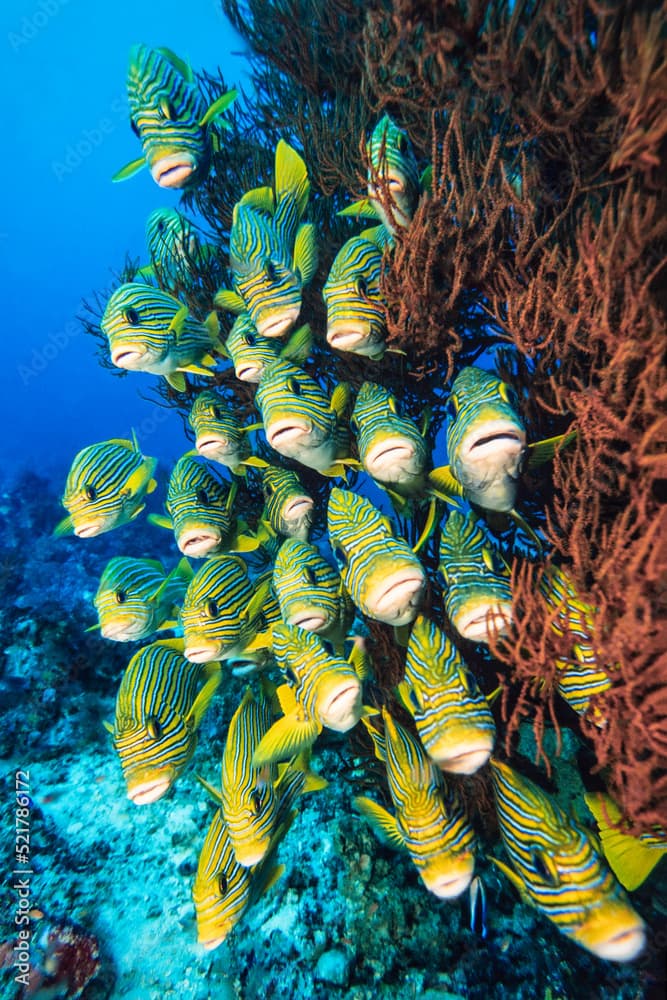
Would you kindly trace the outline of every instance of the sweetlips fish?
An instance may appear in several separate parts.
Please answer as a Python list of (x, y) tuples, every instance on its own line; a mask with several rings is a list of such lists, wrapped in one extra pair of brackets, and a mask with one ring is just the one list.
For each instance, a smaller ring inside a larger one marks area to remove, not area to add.
[(301, 222), (309, 197), (310, 185), (304, 160), (285, 142), (280, 139), (275, 152), (275, 190), (267, 187), (250, 190), (234, 207), (229, 249), (233, 291), (222, 289), (215, 296), (216, 307), (238, 313), (247, 310), (261, 337), (282, 337), (292, 326), (300, 314), (303, 288), (311, 281), (317, 266), (316, 240), (314, 224)]
[(401, 700), (415, 720), (418, 735), (429, 757), (444, 771), (459, 774), (472, 774), (487, 762), (492, 752), (495, 736), (495, 724), (486, 699), (479, 689), (475, 680), (456, 647), (436, 625), (420, 614), (413, 623), (407, 649), (404, 678), (398, 687)]
[(390, 521), (370, 501), (347, 490), (332, 488), (328, 505), (328, 529), (329, 541), (340, 571), (343, 583), (357, 608), (371, 618), (396, 626), (406, 625), (415, 619), (426, 585), (426, 577), (422, 565), (405, 540), (395, 536)]
[(446, 497), (463, 496), (470, 502), (485, 510), (508, 513), (533, 535), (514, 508), (521, 473), (526, 462), (536, 465), (553, 457), (559, 445), (567, 443), (574, 437), (572, 432), (528, 445), (525, 427), (518, 413), (519, 400), (514, 390), (493, 374), (472, 365), (461, 370), (454, 381), (447, 403), (450, 420), (447, 432), (447, 450), (450, 464), (433, 471), (429, 478), (432, 486)]
[(356, 806), (375, 828), (395, 845), (406, 847), (426, 888), (440, 898), (453, 898), (463, 893), (470, 883), (474, 872), (475, 835), (455, 789), (446, 782), (440, 770), (427, 756), (418, 739), (394, 720), (383, 707), (384, 735), (372, 723), (362, 720), (374, 743), (376, 757), (385, 763), (388, 783), (396, 814), (392, 814), (367, 797), (357, 797), (354, 801)]
[(273, 622), (280, 620), (280, 610), (270, 591), (269, 577), (251, 583), (246, 565), (240, 557), (228, 553), (208, 559), (194, 575), (185, 593), (180, 611), (179, 620), (183, 629), (184, 655), (193, 662), (243, 660), (252, 665), (263, 665), (267, 657), (262, 653), (247, 653), (245, 647), (258, 633), (264, 630)]
[(209, 170), (213, 137), (212, 123), (227, 129), (227, 123), (218, 119), (237, 97), (237, 90), (227, 91), (208, 106), (196, 84), (192, 68), (166, 48), (151, 48), (142, 44), (131, 47), (127, 86), (132, 130), (142, 143), (143, 155), (129, 163), (114, 175), (113, 181), (125, 180), (147, 165), (155, 182), (162, 187), (178, 189), (195, 186), (203, 181)]
[(412, 420), (399, 415), (395, 396), (382, 386), (371, 382), (364, 382), (358, 392), (350, 423), (351, 430), (355, 434), (362, 467), (373, 479), (388, 491), (391, 497), (401, 503), (402, 498), (416, 496), (425, 492), (426, 486), (425, 468), (429, 458), (427, 446), (423, 434)]
[(385, 242), (383, 226), (362, 232), (346, 241), (335, 257), (322, 291), (322, 295), (327, 309), (327, 343), (334, 349), (350, 352), (376, 360), (381, 360), (386, 350), (386, 320), (385, 303), (380, 290), (383, 248)]
[(215, 252), (214, 248), (207, 244), (202, 244), (194, 226), (188, 218), (174, 208), (163, 207), (153, 210), (147, 218), (145, 233), (151, 264), (140, 268), (136, 275), (145, 279), (158, 277), (161, 285), (169, 287), (192, 284), (195, 276), (196, 269), (205, 263)]
[(165, 505), (170, 517), (152, 514), (148, 520), (155, 525), (173, 530), (179, 550), (190, 558), (203, 558), (223, 550), (252, 551), (259, 546), (258, 539), (236, 532), (241, 523), (233, 516), (233, 504), (237, 489), (236, 483), (229, 484), (220, 480), (199, 459), (185, 454), (176, 463), (170, 477)]
[(129, 282), (120, 286), (109, 298), (100, 325), (109, 342), (111, 362), (117, 367), (164, 376), (172, 387), (180, 392), (185, 390), (184, 372), (211, 377), (217, 362), (209, 352), (214, 349), (222, 354), (223, 348), (218, 336), (219, 326), (216, 312), (211, 312), (203, 324), (190, 316), (188, 307), (169, 293), (140, 282)]
[(343, 417), (349, 396), (349, 385), (340, 382), (329, 401), (324, 391), (310, 375), (287, 360), (278, 359), (266, 367), (257, 389), (255, 403), (261, 414), (268, 443), (277, 452), (325, 475), (343, 475), (345, 465), (355, 464), (349, 459), (341, 460), (347, 449), (348, 433)]
[(611, 868), (618, 880), (627, 890), (632, 891), (640, 886), (667, 851), (667, 832), (663, 829), (658, 829), (652, 833), (647, 832), (636, 836), (627, 833), (627, 823), (617, 803), (608, 795), (602, 792), (589, 792), (584, 795), (585, 803), (597, 822), (602, 849)]
[(250, 432), (261, 428), (263, 424), (257, 423), (242, 427), (226, 401), (218, 392), (207, 390), (198, 394), (190, 410), (188, 421), (195, 433), (195, 449), (202, 457), (226, 466), (235, 474), (245, 474), (245, 469), (241, 463), (250, 454), (250, 447), (247, 436)]
[(311, 746), (325, 726), (337, 732), (347, 732), (363, 717), (376, 714), (375, 710), (362, 706), (362, 682), (368, 675), (368, 664), (362, 640), (356, 639), (347, 659), (332, 654), (326, 643), (317, 635), (296, 626), (279, 623), (272, 627), (273, 653), (279, 666), (288, 679), (288, 683), (278, 688), (276, 693), (284, 714), (266, 733), (255, 750), (252, 762), (257, 766), (287, 758)]
[(298, 363), (304, 362), (311, 350), (312, 336), (310, 325), (306, 324), (292, 333), (286, 343), (282, 344), (274, 338), (262, 336), (258, 333), (254, 323), (247, 312), (242, 312), (235, 320), (224, 344), (225, 352), (234, 365), (236, 377), (240, 380), (258, 384), (267, 365), (280, 357)]
[(129, 798), (137, 804), (153, 803), (164, 794), (182, 772), (195, 750), (197, 729), (220, 681), (221, 675), (219, 663), (193, 664), (184, 658), (182, 639), (159, 640), (144, 647), (132, 657), (124, 674), (117, 695), (114, 725), (109, 727), (121, 764)]
[(264, 514), (272, 530), (278, 534), (306, 541), (308, 536), (313, 517), (314, 501), (304, 488), (294, 471), (267, 464), (263, 467), (262, 478), (262, 491), (265, 503)]
[(516, 887), (524, 900), (533, 904), (553, 922), (563, 934), (600, 958), (616, 961), (632, 961), (644, 948), (646, 937), (645, 926), (594, 845), (591, 835), (573, 819), (569, 818), (540, 788), (506, 764), (492, 759), (491, 764), (496, 805), (501, 836), (512, 866), (491, 858)]
[(103, 637), (120, 642), (140, 640), (161, 629), (175, 626), (175, 611), (181, 603), (193, 571), (185, 558), (167, 575), (161, 563), (155, 560), (126, 557), (114, 557), (107, 564), (102, 574), (94, 600), (99, 624), (92, 628), (99, 628)]
[(128, 522), (137, 516), (145, 508), (144, 497), (155, 489), (157, 485), (153, 475), (158, 459), (142, 456), (135, 436), (132, 441), (121, 439), (113, 439), (88, 446), (77, 453), (67, 476), (62, 502), (69, 514), (54, 528), (54, 535), (61, 536), (72, 533), (79, 537), (91, 537), (111, 530)]
[(477, 517), (471, 511), (464, 515), (457, 511), (450, 511), (441, 529), (439, 552), (439, 569), (444, 582), (444, 604), (446, 615), (459, 634), (472, 641), (488, 643), (492, 638), (507, 633), (513, 620), (510, 572), (502, 557), (489, 544)]
[(339, 573), (331, 567), (315, 546), (295, 538), (287, 538), (282, 544), (275, 559), (273, 570), (273, 587), (279, 603), (282, 618), (285, 623), (316, 633), (336, 645), (342, 644), (354, 618), (354, 606), (342, 585)]

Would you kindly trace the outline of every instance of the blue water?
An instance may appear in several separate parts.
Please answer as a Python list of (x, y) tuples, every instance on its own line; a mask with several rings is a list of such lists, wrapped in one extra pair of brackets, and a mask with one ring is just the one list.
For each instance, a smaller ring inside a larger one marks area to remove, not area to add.
[[(113, 437), (128, 437), (133, 426), (144, 449), (157, 446), (149, 440), (156, 430), (155, 406), (140, 397), (154, 380), (150, 377), (118, 377), (98, 365), (94, 340), (84, 334), (76, 319), (82, 299), (111, 284), (112, 272), (122, 267), (126, 253), (145, 260), (144, 223), (152, 208), (178, 203), (179, 193), (160, 190), (146, 170), (122, 184), (111, 184), (111, 175), (141, 152), (130, 127), (125, 86), (129, 49), (136, 42), (168, 47), (189, 60), (195, 70), (220, 68), (228, 85), (248, 86), (247, 63), (241, 52), (245, 45), (224, 18), (216, 0), (198, 2), (192, 15), (174, 0), (157, 4), (125, 0), (109, 5), (73, 0), (11, 0), (0, 7), (0, 71), (5, 102), (3, 154), (0, 169), (4, 196), (0, 232), (0, 267), (3, 289), (3, 355), (0, 376), (0, 424), (7, 430), (0, 441), (0, 464), (5, 470), (25, 464), (63, 480), (74, 454), (87, 444)], [(167, 462), (183, 450), (182, 424), (178, 416), (161, 411), (159, 456)]]

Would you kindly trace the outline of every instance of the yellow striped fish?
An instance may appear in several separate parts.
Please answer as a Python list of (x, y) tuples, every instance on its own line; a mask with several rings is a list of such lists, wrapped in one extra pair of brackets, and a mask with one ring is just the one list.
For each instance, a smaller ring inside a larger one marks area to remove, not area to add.
[(260, 335), (248, 312), (243, 312), (236, 319), (224, 343), (225, 351), (234, 366), (236, 377), (240, 380), (255, 384), (259, 382), (266, 366), (279, 357), (298, 363), (304, 362), (311, 350), (312, 336), (310, 325), (306, 324), (293, 333), (284, 345), (275, 339)]
[(254, 754), (253, 763), (258, 766), (287, 758), (311, 746), (325, 726), (337, 732), (347, 732), (363, 717), (376, 712), (362, 707), (362, 680), (367, 676), (368, 668), (365, 651), (361, 640), (356, 640), (347, 659), (332, 654), (324, 641), (315, 634), (291, 625), (282, 623), (274, 626), (272, 632), (273, 651), (277, 662), (288, 680), (288, 684), (280, 687), (277, 694), (284, 714), (263, 737)]
[(212, 246), (202, 243), (193, 225), (187, 217), (173, 208), (162, 207), (155, 210), (148, 215), (145, 230), (145, 235), (151, 264), (140, 268), (136, 276), (143, 279), (157, 278), (160, 286), (175, 289), (179, 287), (189, 288), (197, 282), (197, 273), (211, 258), (216, 252)]
[(128, 797), (137, 804), (151, 803), (162, 797), (182, 772), (194, 752), (199, 725), (220, 681), (220, 664), (191, 664), (182, 654), (182, 640), (162, 640), (142, 648), (131, 660), (123, 675), (117, 696), (114, 725), (111, 730), (126, 784)]
[(350, 460), (341, 461), (346, 452), (349, 437), (343, 417), (349, 395), (349, 387), (344, 382), (337, 386), (330, 400), (315, 379), (287, 360), (278, 359), (265, 368), (255, 396), (255, 403), (261, 414), (268, 443), (277, 452), (325, 475), (342, 475), (346, 464), (350, 464)]
[(315, 633), (335, 644), (342, 644), (354, 618), (354, 607), (341, 582), (340, 576), (323, 557), (315, 546), (293, 538), (283, 541), (275, 560), (273, 570), (273, 586), (284, 622)]
[(98, 618), (98, 626), (104, 638), (123, 642), (140, 640), (163, 628), (175, 625), (174, 612), (181, 603), (192, 572), (187, 560), (183, 559), (168, 576), (160, 563), (154, 560), (128, 557), (115, 557), (108, 562), (102, 574), (94, 600)]
[(195, 433), (195, 445), (197, 452), (205, 458), (228, 467), (234, 474), (246, 474), (241, 462), (251, 453), (247, 435), (252, 431), (262, 427), (261, 422), (242, 427), (224, 398), (218, 393), (208, 390), (198, 394), (190, 410), (188, 421)]
[(372, 825), (395, 845), (406, 847), (426, 888), (440, 898), (451, 898), (461, 895), (470, 884), (474, 871), (475, 836), (455, 789), (446, 782), (440, 770), (430, 761), (418, 740), (407, 730), (395, 722), (387, 710), (383, 708), (384, 736), (369, 722), (363, 721), (373, 740), (377, 757), (385, 763), (389, 789), (397, 815), (392, 814), (367, 797), (355, 797), (355, 804)]
[(371, 618), (397, 626), (406, 625), (415, 619), (427, 583), (423, 567), (404, 539), (395, 537), (390, 521), (370, 501), (347, 490), (332, 488), (328, 504), (328, 529), (329, 541), (345, 587), (357, 608)]
[(238, 313), (248, 311), (260, 335), (267, 337), (282, 337), (298, 318), (301, 309), (302, 289), (313, 277), (317, 264), (315, 229), (312, 224), (300, 222), (308, 201), (310, 186), (304, 161), (288, 144), (280, 139), (275, 152), (275, 190), (266, 187), (249, 191), (234, 207), (230, 241), (230, 262), (234, 291), (222, 289), (215, 296), (216, 307)]
[(346, 241), (334, 260), (322, 291), (323, 298), (327, 309), (327, 342), (332, 348), (379, 360), (383, 358), (386, 348), (386, 319), (385, 304), (380, 289), (384, 240), (381, 234), (382, 226), (364, 231)]
[(172, 387), (180, 392), (185, 390), (184, 372), (211, 377), (217, 362), (209, 351), (224, 352), (219, 337), (219, 323), (214, 310), (202, 324), (189, 315), (189, 308), (169, 293), (142, 282), (130, 282), (122, 285), (112, 294), (107, 303), (101, 321), (101, 328), (109, 343), (111, 361), (117, 367), (164, 376)]
[(267, 519), (273, 531), (279, 534), (305, 541), (307, 540), (312, 521), (314, 504), (313, 498), (307, 493), (295, 472), (272, 465), (267, 465), (263, 468), (262, 479), (262, 491), (265, 503), (264, 515)]
[(73, 532), (78, 537), (91, 537), (114, 529), (135, 518), (145, 508), (144, 497), (155, 489), (157, 485), (153, 475), (158, 459), (142, 456), (136, 438), (132, 440), (113, 439), (88, 446), (77, 453), (67, 476), (62, 502), (69, 514), (54, 528), (54, 534), (59, 537)]
[(365, 471), (400, 502), (402, 497), (413, 497), (424, 493), (426, 486), (425, 470), (429, 456), (425, 439), (416, 424), (408, 418), (399, 415), (396, 400), (393, 394), (379, 384), (364, 381), (359, 390), (350, 422), (351, 430), (356, 436), (360, 460)]
[(616, 961), (629, 961), (637, 957), (645, 945), (645, 926), (594, 845), (591, 835), (557, 806), (540, 788), (504, 763), (492, 759), (492, 772), (497, 812), (502, 840), (511, 862), (511, 868), (494, 858), (495, 863), (518, 889), (523, 899), (532, 903), (554, 923), (562, 933), (600, 958)]
[(495, 724), (487, 702), (456, 647), (436, 625), (420, 614), (413, 623), (407, 649), (404, 680), (399, 684), (399, 692), (403, 703), (413, 716), (418, 734), (427, 753), (444, 771), (461, 774), (472, 774), (487, 762), (492, 751), (495, 737)]
[(472, 641), (488, 643), (493, 637), (507, 633), (513, 619), (510, 573), (503, 559), (488, 543), (483, 529), (475, 515), (471, 511), (465, 515), (453, 510), (442, 525), (439, 552), (439, 570), (444, 582), (444, 603), (446, 615), (459, 634)]
[(208, 559), (192, 578), (184, 596), (179, 618), (183, 631), (186, 657), (191, 661), (201, 663), (213, 660), (245, 660), (251, 664), (262, 665), (268, 657), (263, 653), (245, 653), (245, 647), (258, 633), (264, 631), (272, 622), (280, 620), (279, 606), (270, 593), (268, 579), (251, 583), (245, 563), (238, 556), (227, 554)]
[[(127, 86), (132, 130), (142, 143), (143, 155), (125, 166), (113, 176), (114, 181), (126, 180), (147, 164), (155, 182), (162, 187), (179, 189), (196, 185), (204, 179), (209, 170), (212, 138), (210, 123), (230, 106), (237, 95), (236, 90), (225, 92), (208, 107), (196, 84), (191, 68), (166, 48), (153, 48), (143, 45), (134, 45), (131, 50)], [(220, 122), (221, 127), (227, 127), (226, 123)]]

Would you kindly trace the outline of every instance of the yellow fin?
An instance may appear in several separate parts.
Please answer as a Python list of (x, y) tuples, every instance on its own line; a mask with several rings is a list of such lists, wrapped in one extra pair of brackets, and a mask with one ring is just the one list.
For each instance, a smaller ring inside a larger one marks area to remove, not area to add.
[(426, 520), (424, 526), (416, 543), (412, 548), (413, 553), (417, 554), (422, 547), (431, 535), (435, 527), (437, 510), (437, 500), (434, 496), (430, 503)]
[(346, 660), (354, 670), (360, 680), (365, 680), (370, 674), (370, 667), (368, 654), (363, 639), (357, 637), (354, 641), (349, 655)]
[(379, 249), (383, 249), (387, 242), (387, 231), (384, 225), (380, 225), (362, 230), (359, 235), (370, 242), (374, 243)]
[(218, 805), (222, 805), (222, 794), (218, 790), (199, 774), (195, 774), (195, 779), (199, 782), (209, 795)]
[(206, 125), (229, 108), (238, 95), (238, 92), (235, 88), (222, 95), (210, 105), (205, 114), (199, 123), (202, 127)]
[(294, 268), (298, 270), (301, 277), (301, 283), (304, 287), (309, 284), (316, 272), (318, 260), (316, 235), (315, 226), (311, 223), (303, 223), (297, 230), (294, 247), (293, 258)]
[(256, 652), (266, 649), (271, 650), (273, 645), (272, 640), (272, 629), (268, 629), (255, 635), (251, 641), (244, 645), (243, 653)]
[(168, 328), (168, 332), (173, 332), (177, 338), (180, 336), (189, 313), (188, 305), (181, 305), (173, 317)]
[(411, 630), (411, 625), (407, 624), (399, 626), (394, 626), (394, 637), (397, 644), (405, 648), (408, 646)]
[(169, 517), (162, 515), (152, 513), (147, 516), (147, 521), (155, 526), (165, 528), (169, 530), (173, 530), (173, 523)]
[(464, 497), (464, 490), (462, 486), (454, 476), (451, 471), (451, 467), (448, 465), (434, 469), (428, 476), (428, 482), (432, 492), (441, 499), (458, 506), (453, 500), (454, 497)]
[(165, 375), (166, 380), (173, 389), (180, 393), (185, 392), (186, 386), (186, 381), (184, 375), (179, 372), (175, 372)]
[(96, 631), (101, 629), (101, 625), (102, 624), (98, 623), (96, 624), (91, 626), (85, 629), (84, 630), (85, 633)]
[(492, 861), (503, 873), (514, 886), (519, 893), (523, 902), (531, 905), (535, 905), (527, 890), (523, 881), (508, 865), (494, 857), (489, 855), (488, 860)]
[(297, 704), (293, 689), (290, 685), (285, 683), (279, 686), (275, 691), (275, 695), (283, 715), (289, 715), (296, 711)]
[(305, 324), (293, 332), (286, 343), (280, 351), (280, 356), (289, 360), (296, 362), (303, 362), (307, 357), (310, 352), (312, 345), (312, 332), (309, 324)]
[(217, 308), (237, 314), (243, 312), (245, 308), (244, 300), (234, 291), (226, 289), (221, 289), (214, 295), (214, 303)]
[(305, 162), (298, 152), (282, 139), (277, 144), (275, 155), (275, 178), (274, 182), (277, 203), (286, 196), (294, 198), (297, 205), (298, 218), (302, 216), (306, 208), (310, 192), (310, 185)]
[(509, 515), (515, 522), (533, 542), (541, 553), (543, 542), (542, 541), (532, 528), (528, 524), (522, 516), (513, 508), (509, 513)]
[(311, 746), (323, 728), (316, 720), (306, 716), (304, 710), (299, 706), (296, 712), (285, 716), (274, 723), (261, 740), (254, 752), (252, 762), (254, 767), (288, 758)]
[(157, 51), (182, 75), (187, 82), (193, 82), (194, 76), (191, 66), (187, 62), (176, 55), (172, 50), (167, 47), (157, 47)]
[(194, 363), (182, 366), (177, 369), (178, 372), (188, 373), (208, 377), (213, 377), (215, 373), (210, 369), (216, 365), (215, 359), (208, 355), (205, 355), (201, 361), (211, 365), (209, 367), (205, 367), (203, 363), (198, 365)]
[(535, 467), (553, 459), (554, 456), (559, 449), (568, 446), (577, 436), (577, 431), (573, 430), (563, 434), (528, 445), (528, 467)]
[(340, 216), (349, 216), (378, 219), (378, 215), (376, 210), (370, 200), (366, 197), (355, 202), (341, 210), (336, 214)]
[(273, 215), (275, 208), (275, 201), (273, 189), (269, 186), (262, 186), (248, 190), (239, 200), (236, 204), (248, 206)]
[(357, 796), (353, 801), (356, 809), (370, 821), (371, 825), (393, 844), (400, 847), (405, 847), (405, 840), (398, 827), (396, 817), (392, 816), (389, 812), (369, 798), (362, 796)]
[(113, 725), (106, 720), (103, 720), (102, 724), (103, 726), (107, 731), (109, 733), (113, 736), (115, 733), (115, 729)]
[(148, 165), (144, 156), (139, 158), (131, 161), (113, 175), (112, 182), (119, 182), (128, 179)]
[(248, 456), (246, 459), (242, 460), (240, 464), (242, 465), (260, 469), (264, 469), (268, 467), (270, 463), (263, 459), (257, 456)]
[(185, 718), (186, 725), (191, 723), (194, 730), (198, 728), (207, 709), (222, 679), (222, 671), (218, 662), (214, 661), (205, 665), (204, 673), (207, 679), (204, 685), (200, 691)]
[(623, 832), (612, 825), (622, 821), (622, 814), (616, 803), (608, 796), (602, 793), (585, 793), (584, 799), (598, 826), (602, 848), (609, 865), (619, 881), (630, 892), (641, 886), (662, 856), (662, 851), (667, 850), (667, 843), (656, 848), (642, 843), (639, 838)]
[(144, 492), (148, 492), (147, 488), (150, 484), (152, 480), (152, 476), (157, 464), (157, 459), (146, 459), (140, 468), (139, 468), (128, 477), (124, 486), (124, 491), (130, 492), (128, 494), (134, 496)]
[(53, 535), (56, 537), (62, 537), (73, 533), (74, 530), (71, 516), (68, 515), (60, 521), (53, 530)]
[(351, 389), (349, 383), (339, 383), (336, 387), (331, 397), (330, 404), (330, 409), (335, 412), (338, 418), (341, 418), (349, 401)]
[(428, 164), (425, 168), (420, 177), (420, 186), (423, 192), (432, 189), (433, 177), (433, 168), (432, 164)]

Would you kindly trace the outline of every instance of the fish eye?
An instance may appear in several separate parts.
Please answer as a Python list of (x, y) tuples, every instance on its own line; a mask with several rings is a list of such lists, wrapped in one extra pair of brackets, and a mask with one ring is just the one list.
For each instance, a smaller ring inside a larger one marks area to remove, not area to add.
[(148, 735), (155, 740), (159, 740), (162, 735), (162, 727), (157, 717), (152, 716), (147, 719), (146, 724)]
[(272, 496), (274, 492), (274, 486), (268, 483), (263, 485), (263, 489), (264, 495), (267, 499)]
[(219, 892), (221, 896), (225, 896), (228, 890), (228, 881), (226, 876), (224, 872), (220, 872), (217, 877), (217, 887)]
[(97, 491), (94, 486), (87, 486), (84, 490), (85, 495), (88, 500), (92, 502), (97, 499)]
[(266, 259), (264, 266), (265, 271), (268, 278), (272, 282), (277, 280), (277, 272), (276, 268), (274, 264), (270, 259)]
[(136, 122), (132, 119), (130, 119), (130, 126), (134, 134), (139, 138), (140, 138), (140, 131), (138, 126)]
[(368, 298), (368, 286), (366, 281), (362, 276), (355, 281), (355, 288), (358, 295), (363, 298)]
[(298, 397), (301, 393), (301, 388), (298, 381), (294, 376), (290, 376), (287, 381), (287, 389), (291, 392)]
[(127, 599), (127, 595), (126, 591), (120, 589), (116, 591), (115, 596), (116, 602), (119, 604), (123, 604)]
[(159, 220), (157, 224), (157, 228), (159, 232), (163, 232), (165, 228), (165, 224), (163, 220)]
[(412, 705), (417, 711), (421, 711), (423, 706), (421, 705), (416, 693), (413, 688), (409, 688), (409, 699)]
[(206, 610), (209, 617), (213, 619), (217, 618), (220, 612), (218, 603), (214, 600), (209, 600), (206, 606)]
[(137, 326), (140, 321), (140, 314), (136, 309), (132, 308), (128, 308), (124, 313), (124, 317), (127, 323), (133, 326)]
[(262, 808), (262, 795), (259, 790), (255, 790), (251, 795), (251, 799), (253, 810), (256, 816), (261, 814)]
[(175, 119), (177, 115), (172, 102), (168, 97), (163, 97), (159, 103), (159, 108), (161, 113), (164, 118), (171, 121)]
[(333, 550), (333, 555), (340, 567), (345, 567), (348, 561), (346, 551), (340, 546), (336, 546)]
[(314, 570), (308, 565), (305, 570), (306, 576), (309, 582), (313, 587), (317, 586), (317, 577)]
[(249, 333), (244, 335), (244, 341), (246, 345), (250, 346), (254, 346), (256, 339), (254, 334)]
[(210, 506), (210, 499), (208, 493), (204, 488), (200, 488), (196, 494), (196, 498), (199, 503), (204, 506)]

